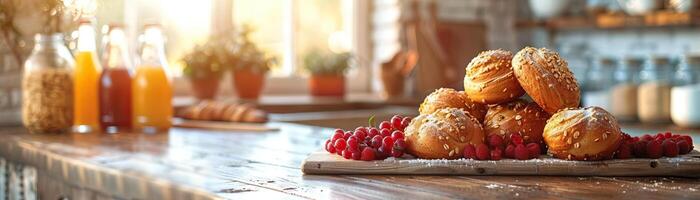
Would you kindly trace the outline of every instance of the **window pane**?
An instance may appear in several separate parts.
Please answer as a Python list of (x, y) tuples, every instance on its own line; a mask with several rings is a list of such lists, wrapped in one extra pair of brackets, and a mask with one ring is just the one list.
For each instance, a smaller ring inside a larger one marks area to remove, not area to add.
[[(180, 73), (184, 67), (184, 63), (180, 61), (183, 55), (189, 52), (195, 45), (205, 43), (208, 38), (210, 32), (211, 4), (211, 0), (202, 0), (198, 1), (184, 0), (160, 0), (161, 9), (161, 23), (167, 40), (166, 47), (167, 60), (174, 72)], [(159, 9), (148, 9), (149, 13)]]
[[(114, 23), (120, 23), (126, 25), (127, 31), (133, 30), (134, 32), (129, 34), (131, 40), (130, 47), (135, 50), (139, 45), (135, 37), (143, 31), (143, 25), (147, 23), (160, 23), (166, 38), (166, 54), (168, 63), (174, 75), (179, 76), (184, 66), (180, 60), (184, 54), (188, 52), (197, 44), (203, 44), (207, 40), (210, 30), (210, 15), (211, 0), (192, 1), (190, 0), (156, 0), (122, 1), (98, 0), (96, 13), (97, 25), (98, 30), (106, 25)], [(98, 44), (101, 43), (101, 37), (98, 37)], [(134, 60), (139, 55), (133, 55)]]
[(304, 0), (297, 3), (298, 13), (297, 11), (298, 23), (296, 39), (296, 53), (298, 66), (302, 65), (303, 58), (311, 51), (315, 49), (337, 53), (352, 51), (353, 37), (352, 38), (353, 29), (352, 17), (353, 11), (353, 0)]
[(284, 34), (284, 22), (286, 11), (285, 6), (291, 5), (285, 1), (273, 0), (233, 0), (233, 20), (235, 25), (249, 24), (255, 30), (251, 35), (251, 39), (263, 50), (270, 55), (274, 56), (278, 59), (277, 66), (272, 66), (271, 75), (276, 76), (286, 74), (283, 68), (283, 63), (287, 62), (284, 56), (285, 49)]

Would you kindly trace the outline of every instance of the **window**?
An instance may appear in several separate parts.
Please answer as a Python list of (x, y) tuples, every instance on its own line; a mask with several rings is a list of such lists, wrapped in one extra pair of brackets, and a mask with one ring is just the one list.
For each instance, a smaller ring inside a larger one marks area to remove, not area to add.
[[(367, 23), (361, 23), (357, 20), (368, 20), (368, 1), (342, 0), (204, 0), (200, 1), (184, 0), (126, 0), (122, 1), (96, 0), (98, 5), (96, 15), (99, 26), (116, 22), (125, 24), (127, 33), (133, 40), (131, 48), (136, 48), (137, 38), (144, 23), (159, 22), (162, 26), (167, 37), (166, 49), (167, 59), (175, 75), (179, 75), (183, 67), (180, 57), (195, 45), (204, 43), (219, 21), (213, 23), (214, 10), (228, 12), (236, 28), (247, 23), (256, 31), (251, 35), (253, 41), (261, 48), (278, 59), (278, 66), (274, 66), (268, 77), (264, 92), (276, 94), (291, 93), (297, 94), (306, 92), (307, 88), (305, 79), (309, 76), (303, 69), (303, 58), (310, 51), (314, 49), (326, 50), (334, 52), (352, 52), (357, 60), (348, 74), (349, 92), (369, 92), (370, 78), (369, 57), (372, 53), (368, 50), (360, 51), (361, 47), (367, 49), (368, 28), (364, 28)], [(228, 5), (233, 9), (217, 9), (215, 5)]]
[(275, 0), (233, 0), (233, 20), (236, 25), (248, 24), (256, 29), (252, 36), (254, 41), (268, 52), (277, 57), (280, 61), (271, 74), (278, 77), (299, 75), (304, 73), (302, 69), (302, 60), (307, 53), (315, 49), (332, 51), (338, 53), (352, 51), (353, 35), (353, 0), (287, 0), (283, 1)]

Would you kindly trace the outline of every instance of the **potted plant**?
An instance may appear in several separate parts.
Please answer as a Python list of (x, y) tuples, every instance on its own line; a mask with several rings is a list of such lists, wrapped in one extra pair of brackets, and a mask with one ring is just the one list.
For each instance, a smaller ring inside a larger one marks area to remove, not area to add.
[(223, 70), (216, 54), (217, 48), (212, 42), (206, 43), (208, 44), (195, 46), (192, 51), (184, 55), (182, 60), (185, 64), (183, 71), (183, 75), (189, 79), (193, 91), (196, 98), (201, 99), (213, 99), (217, 94)]
[(349, 61), (351, 57), (350, 53), (338, 53), (324, 54), (317, 50), (314, 50), (305, 56), (304, 61), (305, 68), (310, 72), (311, 76), (309, 82), (310, 91), (312, 96), (339, 97), (343, 97), (345, 93), (345, 81), (344, 74), (349, 67)]
[(266, 74), (270, 69), (272, 65), (276, 62), (275, 58), (267, 56), (263, 51), (258, 48), (256, 44), (251, 41), (249, 37), (251, 30), (248, 26), (244, 26), (237, 40), (237, 48), (227, 48), (222, 57), (223, 62), (232, 69), (232, 78), (233, 84), (239, 97), (243, 99), (258, 99), (262, 91)]

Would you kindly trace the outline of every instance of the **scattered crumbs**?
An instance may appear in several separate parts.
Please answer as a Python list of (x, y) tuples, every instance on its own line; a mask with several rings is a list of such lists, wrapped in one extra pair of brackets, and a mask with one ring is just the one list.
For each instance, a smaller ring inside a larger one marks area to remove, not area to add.
[(515, 196), (518, 197), (519, 195), (519, 193), (515, 193)]
[(223, 193), (237, 193), (246, 192), (255, 191), (255, 190), (247, 188), (242, 188), (238, 189), (232, 188), (230, 189), (223, 189), (218, 192)]
[(627, 192), (624, 190), (621, 192), (624, 194)]
[(693, 188), (688, 188), (689, 191), (693, 191), (694, 192), (698, 190), (694, 188)]
[(490, 185), (486, 185), (485, 187), (490, 189), (501, 188), (502, 188), (500, 185), (496, 184), (488, 184)]
[(596, 184), (599, 185), (601, 183), (598, 181), (596, 181)]

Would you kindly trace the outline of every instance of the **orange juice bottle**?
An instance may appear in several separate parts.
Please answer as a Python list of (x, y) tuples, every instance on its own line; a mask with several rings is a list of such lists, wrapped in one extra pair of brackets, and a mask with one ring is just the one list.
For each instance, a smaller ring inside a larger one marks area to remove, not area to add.
[(78, 31), (79, 35), (78, 42), (78, 52), (76, 56), (76, 67), (74, 71), (74, 122), (74, 129), (79, 132), (89, 132), (95, 130), (99, 130), (99, 117), (98, 94), (98, 80), (100, 75), (101, 67), (96, 59), (95, 30), (90, 21), (81, 21)]
[(165, 131), (170, 128), (173, 114), (172, 101), (172, 92), (171, 83), (167, 71), (168, 66), (165, 58), (164, 47), (164, 42), (160, 28), (156, 25), (147, 25), (142, 36), (143, 42), (141, 50), (140, 63), (136, 69), (132, 85), (133, 122), (133, 126), (135, 130), (147, 132), (154, 132)]

